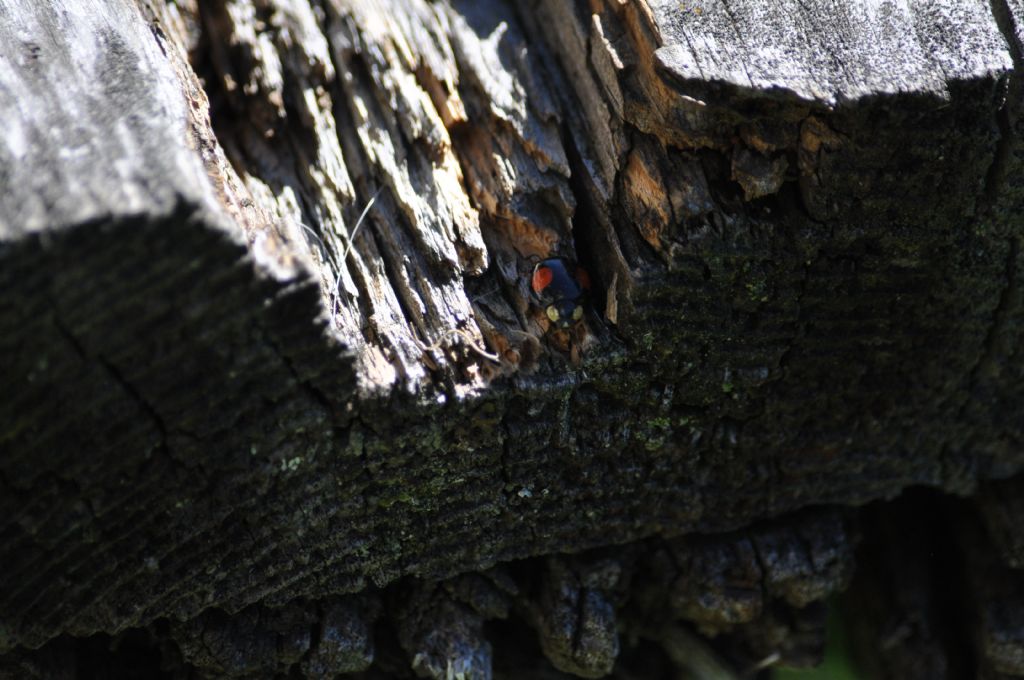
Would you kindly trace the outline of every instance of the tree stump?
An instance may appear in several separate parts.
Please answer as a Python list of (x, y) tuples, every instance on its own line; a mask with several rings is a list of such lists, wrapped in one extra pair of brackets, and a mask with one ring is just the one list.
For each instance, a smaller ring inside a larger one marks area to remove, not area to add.
[[(173, 677), (652, 677), (751, 677), (773, 665), (812, 666), (822, 658), (826, 599), (853, 583), (849, 622), (876, 678), (1024, 675), (1024, 622), (1013, 608), (1023, 590), (1017, 474), (1024, 468), (1024, 323), (1019, 278), (1024, 186), (1018, 124), (1023, 6), (1018, 0), (873, 2), (594, 0), (505, 1), (351, 0), (3, 0), (0, 4), (0, 485), (0, 677), (49, 677), (140, 669)], [(581, 320), (564, 328), (551, 321), (531, 282), (536, 265), (555, 257), (590, 274)], [(938, 545), (950, 562), (939, 569), (927, 561)], [(921, 534), (904, 542), (891, 526)]]

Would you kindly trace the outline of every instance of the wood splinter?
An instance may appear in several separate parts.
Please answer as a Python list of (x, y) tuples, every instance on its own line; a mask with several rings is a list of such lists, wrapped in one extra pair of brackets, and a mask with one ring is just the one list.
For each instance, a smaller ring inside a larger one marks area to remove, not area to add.
[(409, 325), (410, 331), (418, 346), (425, 355), (430, 352), (436, 350), (441, 349), (444, 342), (454, 335), (461, 336), (471, 350), (479, 356), (496, 364), (501, 364), (500, 358), (495, 354), (488, 352), (477, 345), (475, 340), (471, 334), (464, 330), (455, 328), (446, 329), (436, 341), (430, 345), (426, 345), (420, 340), (412, 323), (410, 321)]

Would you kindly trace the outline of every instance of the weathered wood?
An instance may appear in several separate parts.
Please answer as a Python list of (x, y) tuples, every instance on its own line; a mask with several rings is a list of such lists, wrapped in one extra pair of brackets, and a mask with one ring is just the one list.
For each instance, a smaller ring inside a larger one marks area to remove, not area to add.
[(5, 1), (1, 7), (5, 66), (2, 71), (4, 92), (0, 112), (6, 125), (0, 159), (4, 171), (0, 210), (0, 235), (5, 244), (89, 222), (136, 216), (168, 218), (185, 202), (214, 209), (214, 196), (198, 161), (185, 144), (188, 112), (172, 69), (135, 8), (129, 3), (115, 3), (94, 9), (78, 2), (62, 2), (49, 6), (36, 3)]
[[(368, 673), (367, 677), (449, 677), (449, 669), (468, 678), (508, 677), (665, 677), (674, 672), (721, 680), (735, 680), (777, 661), (800, 666), (821, 659), (823, 601), (844, 585), (839, 572), (848, 570), (852, 542), (836, 510), (818, 509), (800, 516), (755, 526), (733, 535), (670, 542), (652, 538), (620, 550), (602, 550), (581, 555), (539, 558), (439, 582), (405, 579), (378, 593), (317, 601), (296, 600), (278, 609), (255, 604), (231, 615), (213, 607), (188, 622), (157, 623), (146, 628), (136, 640), (139, 656), (159, 652), (161, 668), (173, 674), (215, 678), (260, 677), (291, 673), (320, 678), (323, 668)], [(764, 592), (764, 608), (711, 632), (711, 640), (688, 630), (690, 622), (705, 626), (707, 613), (678, 607), (678, 592), (721, 591), (721, 570), (731, 573), (760, 569), (764, 563), (767, 571), (747, 586)], [(0, 677), (21, 677), (12, 668), (35, 668), (41, 660), (61, 651), (61, 641), (54, 641), (34, 653), (0, 656)], [(738, 554), (717, 558), (711, 570), (707, 570), (708, 545), (744, 543), (758, 545), (756, 556)], [(777, 587), (784, 582), (789, 593), (798, 582), (804, 585), (799, 607), (791, 605)], [(72, 646), (63, 656), (72, 668), (83, 650)], [(843, 556), (839, 565), (824, 555)]]
[(951, 81), (981, 79), (1010, 67), (1004, 41), (993, 20), (991, 7), (985, 2), (913, 2), (885, 5), (857, 2), (826, 6), (823, 2), (808, 6), (795, 0), (779, 0), (769, 3), (731, 3), (720, 0), (684, 6), (665, 0), (648, 3), (662, 43), (653, 55), (658, 65), (678, 82), (699, 86), (724, 85), (738, 93), (750, 92), (756, 99), (775, 92), (780, 98), (831, 105), (884, 94), (914, 93), (947, 100)]
[[(741, 525), (818, 503), (858, 503), (890, 496), (913, 484), (969, 493), (979, 481), (1020, 471), (1024, 374), (1020, 294), (1019, 3), (912, 2), (877, 8), (874, 3), (462, 2), (111, 2), (101, 11), (76, 0), (44, 5), (6, 0), (0, 7), (0, 287), (0, 455), (0, 557), (9, 576), (0, 593), (0, 649), (202, 615), (360, 591), (410, 574), (433, 580), (518, 558)], [(584, 331), (553, 335), (528, 290), (533, 260), (552, 254), (580, 259), (595, 280)], [(828, 569), (810, 556), (793, 584), (767, 580), (764, 591), (800, 607), (843, 583), (845, 557)], [(738, 623), (758, 606), (725, 598), (699, 616), (694, 593), (678, 608), (707, 629)], [(587, 673), (607, 668), (609, 643), (578, 659), (551, 634), (545, 644), (561, 668)], [(770, 647), (803, 619), (784, 608), (778, 622), (735, 633), (738, 645)], [(806, 660), (819, 629), (812, 627), (790, 656)], [(428, 648), (420, 632), (410, 630), (403, 647)]]

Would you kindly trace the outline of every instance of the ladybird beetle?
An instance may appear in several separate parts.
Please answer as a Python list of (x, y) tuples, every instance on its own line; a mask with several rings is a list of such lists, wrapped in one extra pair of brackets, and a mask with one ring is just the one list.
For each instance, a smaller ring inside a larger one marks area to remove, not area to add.
[(534, 267), (531, 282), (532, 290), (542, 304), (545, 314), (554, 327), (561, 329), (568, 329), (582, 320), (584, 314), (583, 299), (590, 287), (589, 275), (580, 267), (564, 258), (556, 257), (540, 261)]

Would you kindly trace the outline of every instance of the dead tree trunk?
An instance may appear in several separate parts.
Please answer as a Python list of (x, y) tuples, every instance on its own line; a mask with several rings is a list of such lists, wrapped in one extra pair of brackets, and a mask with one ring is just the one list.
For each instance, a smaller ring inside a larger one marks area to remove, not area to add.
[[(803, 1), (429, 0), (0, 0), (0, 675), (49, 677), (91, 664), (130, 664), (114, 650), (141, 645), (168, 675), (360, 677), (603, 677), (729, 677), (820, 660), (826, 599), (854, 575), (856, 536), (866, 536), (854, 582), (856, 637), (880, 677), (1024, 674), (1024, 620), (998, 608), (1024, 602), (1017, 488), (1024, 461), (1024, 312), (1019, 281), (1023, 176), (1018, 122), (1023, 5), (1016, 0)], [(535, 263), (551, 256), (582, 264), (592, 280), (582, 321), (557, 329), (530, 288)], [(958, 502), (924, 491), (897, 505), (857, 509), (914, 485), (978, 499)], [(938, 571), (924, 556), (942, 544), (953, 561)], [(903, 542), (891, 526), (931, 527)]]

